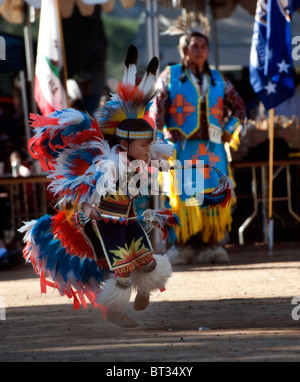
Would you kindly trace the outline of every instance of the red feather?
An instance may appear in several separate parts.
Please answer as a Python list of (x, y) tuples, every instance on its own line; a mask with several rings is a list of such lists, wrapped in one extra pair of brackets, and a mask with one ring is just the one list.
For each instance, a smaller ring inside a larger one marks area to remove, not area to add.
[(103, 139), (103, 137), (102, 133), (95, 130), (85, 130), (76, 134), (76, 135), (72, 141), (72, 143), (77, 144), (78, 144), (92, 140), (95, 140), (96, 138)]
[(121, 81), (118, 86), (118, 90), (117, 91), (120, 98), (126, 102), (131, 102), (133, 101), (140, 102), (142, 101), (144, 97), (144, 93), (136, 86), (134, 86), (130, 84), (123, 84)]
[(143, 118), (145, 120), (150, 124), (153, 129), (155, 128), (155, 123), (154, 119), (149, 116), (149, 112), (146, 112), (146, 113)]
[(50, 125), (59, 125), (58, 120), (59, 122), (59, 118), (58, 118), (43, 116), (36, 114), (30, 113), (28, 117), (32, 120), (28, 122), (31, 123), (30, 127), (40, 127)]
[(83, 235), (78, 228), (73, 225), (68, 221), (66, 217), (65, 212), (59, 212), (52, 217), (52, 228), (53, 234), (57, 236), (61, 243), (71, 255), (75, 255), (81, 257), (81, 258), (86, 257), (93, 259), (94, 257), (93, 252), (91, 248), (85, 240)]
[(72, 173), (73, 175), (77, 175), (79, 176), (85, 174), (86, 170), (89, 168), (90, 164), (84, 160), (80, 158), (75, 158), (72, 162), (72, 168), (71, 166)]
[(96, 130), (97, 134), (97, 136), (101, 139), (103, 139), (103, 135), (99, 127), (97, 120), (94, 119), (92, 122), (91, 127), (92, 129)]

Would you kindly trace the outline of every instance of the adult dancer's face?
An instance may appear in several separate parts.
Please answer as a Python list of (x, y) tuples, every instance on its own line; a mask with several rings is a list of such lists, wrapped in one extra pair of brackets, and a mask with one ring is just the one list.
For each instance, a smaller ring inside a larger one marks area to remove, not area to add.
[(191, 37), (190, 42), (186, 49), (186, 56), (189, 66), (198, 66), (199, 69), (203, 69), (204, 64), (208, 57), (209, 51), (209, 49), (207, 41), (205, 37), (199, 36), (195, 36)]

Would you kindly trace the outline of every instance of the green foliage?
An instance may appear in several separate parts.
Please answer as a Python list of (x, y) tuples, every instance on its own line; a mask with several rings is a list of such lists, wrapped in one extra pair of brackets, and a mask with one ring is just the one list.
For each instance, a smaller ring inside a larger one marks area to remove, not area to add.
[(124, 62), (128, 46), (134, 42), (135, 36), (137, 30), (138, 24), (138, 20), (132, 19), (121, 18), (106, 14), (102, 15), (107, 38), (107, 58), (106, 63), (107, 77), (110, 78), (111, 77), (116, 79), (121, 80), (123, 74), (124, 68)]
[[(107, 78), (116, 78), (117, 80), (121, 80), (124, 69), (124, 60), (126, 55), (127, 49), (130, 44), (134, 43), (135, 37), (139, 22), (139, 18), (130, 18), (115, 16), (111, 14), (103, 13), (101, 14), (107, 38), (107, 46), (106, 69)], [(12, 24), (8, 22), (0, 16), (0, 31), (8, 33), (22, 37), (24, 32), (23, 31), (23, 24)], [(33, 40), (37, 41), (39, 22), (38, 18), (35, 23), (31, 24), (31, 29)]]

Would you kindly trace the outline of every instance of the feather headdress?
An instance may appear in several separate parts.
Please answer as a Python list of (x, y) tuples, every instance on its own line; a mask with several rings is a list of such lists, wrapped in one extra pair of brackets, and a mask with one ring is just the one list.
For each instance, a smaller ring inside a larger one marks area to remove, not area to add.
[(201, 13), (191, 12), (190, 13), (186, 13), (178, 17), (178, 19), (162, 34), (177, 35), (188, 36), (194, 33), (199, 33), (209, 39), (210, 31), (210, 26), (208, 18)]
[[(157, 58), (153, 57), (149, 64), (143, 77), (139, 85), (136, 85), (136, 76), (137, 70), (138, 52), (136, 47), (130, 44), (125, 61), (125, 69), (122, 81), (119, 84), (116, 94), (112, 94), (111, 98), (103, 107), (99, 114), (98, 123), (102, 132), (105, 134), (110, 135), (116, 134), (123, 138), (122, 131), (118, 131), (117, 126), (123, 121), (127, 119), (145, 119), (154, 129), (154, 122), (148, 116), (147, 110), (148, 111), (152, 101), (156, 95), (158, 91), (154, 86), (159, 62)], [(145, 136), (142, 134), (135, 133), (134, 139), (144, 138)], [(153, 132), (151, 132), (151, 139), (153, 136)]]

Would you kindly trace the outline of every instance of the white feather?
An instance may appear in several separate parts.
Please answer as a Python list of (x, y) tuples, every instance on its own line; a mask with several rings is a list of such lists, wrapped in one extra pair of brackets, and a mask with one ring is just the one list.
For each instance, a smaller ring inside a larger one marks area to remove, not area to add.
[(24, 222), (23, 223), (24, 225), (18, 229), (18, 232), (23, 233), (25, 232), (24, 239), (23, 237), (23, 242), (31, 241), (33, 240), (31, 236), (31, 232), (33, 227), (34, 227), (37, 222), (37, 220), (30, 220), (32, 221)]
[(227, 176), (223, 175), (219, 178), (218, 182), (218, 186), (211, 194), (211, 196), (214, 196), (223, 192), (228, 189), (233, 189), (233, 181)]
[(130, 64), (128, 70), (128, 74), (127, 83), (132, 85), (135, 86), (136, 79), (137, 67), (135, 64)]
[(130, 64), (127, 69), (127, 66), (124, 71), (123, 80), (122, 79), (123, 84), (129, 84), (135, 86), (136, 79), (137, 67), (135, 64)]
[(164, 159), (165, 157), (170, 158), (172, 158), (174, 153), (174, 146), (171, 144), (166, 143), (162, 141), (158, 141), (155, 143), (151, 144), (150, 149), (151, 160), (152, 159)]
[(148, 209), (144, 211), (142, 215), (145, 222), (149, 223), (151, 225), (152, 222), (156, 222), (158, 225), (162, 227), (167, 223), (170, 217), (171, 216), (160, 213), (160, 210), (156, 210)]
[(141, 82), (138, 87), (139, 89), (140, 90), (144, 92), (144, 94), (146, 94), (150, 92), (155, 83), (156, 77), (156, 76), (151, 73), (147, 74), (147, 72), (143, 77)]
[(81, 123), (84, 119), (84, 117), (82, 113), (77, 110), (70, 108), (69, 109), (65, 109), (59, 116), (56, 116), (59, 118), (59, 122), (57, 122), (61, 125), (72, 125), (72, 124), (76, 125)]

